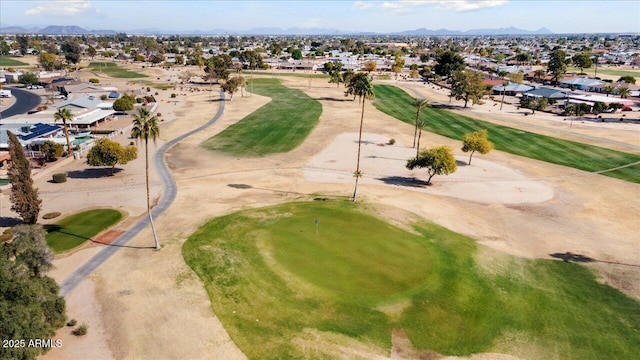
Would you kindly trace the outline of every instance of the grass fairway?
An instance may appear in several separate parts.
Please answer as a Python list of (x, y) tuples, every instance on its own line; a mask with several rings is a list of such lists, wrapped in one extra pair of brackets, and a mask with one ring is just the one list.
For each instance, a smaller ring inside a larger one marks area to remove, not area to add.
[(301, 91), (283, 86), (279, 80), (271, 79), (255, 79), (253, 84), (254, 92), (260, 95), (271, 97), (272, 101), (268, 103), (217, 135), (202, 143), (205, 148), (239, 156), (261, 156), (274, 153), (288, 152), (301, 144), (318, 122), (322, 109), (321, 103), (309, 97)]
[(16, 60), (13, 58), (6, 56), (0, 56), (0, 66), (6, 67), (21, 66), (28, 66), (29, 64)]
[[(464, 116), (442, 109), (428, 108), (421, 111), (421, 116), (427, 123), (426, 130), (461, 141), (463, 134), (482, 129), (487, 129), (489, 133), (489, 139), (495, 144), (495, 149), (518, 155), (591, 172), (609, 169), (640, 161), (640, 155), (631, 154), (586, 144), (556, 138), (498, 125)], [(373, 103), (377, 109), (406, 123), (415, 124), (416, 109), (411, 105), (412, 97), (400, 88), (388, 85), (375, 85), (376, 98)], [(640, 164), (604, 173), (602, 174), (632, 182), (640, 183)]]
[[(236, 344), (250, 359), (331, 358), (331, 352), (302, 345), (298, 341), (311, 331), (316, 334), (337, 333), (390, 351), (392, 329), (403, 328), (416, 348), (434, 350), (445, 355), (468, 355), (473, 353), (494, 351), (535, 359), (638, 359), (640, 353), (640, 303), (607, 286), (597, 283), (592, 273), (583, 266), (551, 260), (530, 260), (505, 257), (490, 271), (480, 270), (475, 260), (477, 248), (473, 240), (430, 223), (415, 224), (415, 234), (402, 230), (368, 214), (362, 204), (317, 202), (287, 204), (232, 214), (208, 222), (189, 238), (182, 249), (185, 260), (203, 282), (215, 311)], [(319, 219), (319, 230), (316, 236), (315, 219)]]
[(96, 209), (83, 212), (69, 216), (51, 225), (46, 225), (47, 232), (46, 239), (48, 245), (57, 253), (67, 251), (76, 247), (108, 228), (119, 222), (123, 214), (116, 210), (110, 209)]
[[(624, 69), (613, 67), (605, 67), (599, 66), (597, 69), (597, 74), (602, 74), (621, 77), (624, 76), (632, 76), (636, 78), (636, 79), (640, 78), (640, 70)], [(582, 70), (590, 76), (594, 76), (596, 73), (594, 66), (589, 68), (585, 68)], [(567, 72), (575, 72), (580, 73), (580, 68), (572, 66), (567, 66)]]
[(120, 68), (117, 64), (108, 62), (90, 62), (89, 66), (93, 71), (107, 75), (111, 77), (118, 78), (145, 78), (148, 76), (143, 74), (130, 71), (126, 69)]

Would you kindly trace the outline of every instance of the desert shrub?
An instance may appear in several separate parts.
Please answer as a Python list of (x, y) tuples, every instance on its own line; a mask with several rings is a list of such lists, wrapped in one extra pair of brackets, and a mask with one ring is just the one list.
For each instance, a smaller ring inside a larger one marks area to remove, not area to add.
[(108, 99), (108, 96), (104, 94), (100, 96), (100, 99), (104, 101)]
[(12, 234), (12, 228), (6, 228), (3, 232), (3, 234)]
[(78, 322), (74, 319), (69, 320), (66, 324), (67, 326), (71, 327), (76, 325), (77, 323)]
[(160, 113), (159, 111), (156, 115), (157, 117), (161, 117), (162, 115), (161, 111)]
[(144, 102), (146, 100), (140, 97), (137, 98), (136, 99), (136, 103), (140, 104)]
[(99, 79), (95, 78), (90, 78), (89, 81), (91, 83), (98, 84), (100, 82)]
[(62, 214), (59, 212), (52, 212), (43, 215), (42, 218), (46, 220), (55, 218), (60, 216)]
[(169, 96), (172, 98), (176, 98), (177, 95), (174, 93), (173, 93)]
[(67, 174), (65, 173), (55, 173), (57, 174), (53, 174), (53, 182), (56, 183), (63, 183), (67, 181)]
[(151, 91), (150, 87), (147, 87), (146, 90), (148, 92), (150, 92)]
[(397, 141), (393, 138), (392, 137), (389, 141), (389, 145), (394, 145), (396, 142)]
[(76, 336), (82, 336), (86, 335), (88, 328), (89, 327), (85, 324), (83, 324), (79, 326), (79, 327), (72, 331), (72, 334)]
[(12, 238), (12, 234), (8, 233), (10, 234), (1, 234), (0, 237), (0, 243), (2, 243), (8, 241)]

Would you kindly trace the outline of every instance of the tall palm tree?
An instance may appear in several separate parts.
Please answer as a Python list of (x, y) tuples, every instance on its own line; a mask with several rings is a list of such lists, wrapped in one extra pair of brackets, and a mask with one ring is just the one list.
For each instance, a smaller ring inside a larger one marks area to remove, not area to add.
[(416, 153), (416, 158), (420, 157), (419, 156), (420, 148), (420, 142), (422, 130), (426, 127), (426, 121), (423, 119), (418, 119), (416, 123), (417, 127), (419, 130), (417, 142)]
[(422, 109), (428, 106), (428, 99), (414, 98), (411, 103), (416, 109), (416, 118), (415, 123), (414, 138), (412, 147), (416, 147), (416, 141), (418, 130), (418, 123), (420, 119), (420, 113)]
[(359, 177), (361, 177), (360, 162), (361, 144), (365, 102), (366, 99), (373, 99), (375, 96), (373, 86), (368, 74), (364, 73), (356, 73), (350, 80), (347, 86), (347, 90), (345, 92), (345, 96), (352, 95), (358, 97), (362, 104), (361, 117), (359, 131), (358, 147), (357, 156), (357, 165), (354, 173), (355, 179), (356, 177), (353, 196), (353, 200), (355, 203), (357, 196), (357, 190)]
[(158, 120), (157, 116), (152, 116), (148, 110), (144, 108), (140, 108), (137, 115), (134, 114), (133, 127), (131, 131), (131, 137), (137, 139), (143, 139), (145, 144), (146, 181), (147, 211), (153, 233), (156, 249), (160, 248), (152, 217), (150, 213), (150, 200), (149, 177), (149, 163), (148, 140), (151, 139), (156, 143), (156, 139), (161, 134), (158, 126)]
[(617, 89), (617, 92), (621, 99), (622, 98), (627, 98), (630, 96), (630, 92), (629, 88), (625, 87), (621, 87)]
[(72, 151), (68, 133), (67, 121), (71, 122), (73, 120), (73, 116), (71, 112), (68, 108), (59, 108), (54, 115), (55, 121), (62, 121), (63, 125), (63, 131), (66, 139), (67, 147), (67, 157), (71, 156)]

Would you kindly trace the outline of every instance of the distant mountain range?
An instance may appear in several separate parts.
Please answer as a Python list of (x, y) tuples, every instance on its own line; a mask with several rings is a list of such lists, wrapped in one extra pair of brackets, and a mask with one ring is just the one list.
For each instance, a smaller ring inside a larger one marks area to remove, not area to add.
[(484, 35), (548, 35), (554, 33), (544, 27), (534, 31), (521, 29), (514, 27), (494, 29), (477, 29), (462, 31), (444, 29), (432, 30), (424, 28), (399, 32), (384, 33), (368, 32), (352, 32), (326, 28), (292, 28), (284, 29), (276, 27), (265, 27), (239, 31), (235, 30), (213, 29), (205, 31), (200, 30), (186, 31), (170, 31), (154, 28), (122, 31), (108, 30), (90, 30), (77, 26), (52, 26), (43, 28), (33, 27), (29, 28), (20, 26), (0, 27), (0, 34), (33, 34), (56, 35), (112, 35), (122, 32), (129, 34), (150, 35), (252, 35), (278, 35), (282, 36), (291, 35), (393, 35), (416, 36), (461, 36)]

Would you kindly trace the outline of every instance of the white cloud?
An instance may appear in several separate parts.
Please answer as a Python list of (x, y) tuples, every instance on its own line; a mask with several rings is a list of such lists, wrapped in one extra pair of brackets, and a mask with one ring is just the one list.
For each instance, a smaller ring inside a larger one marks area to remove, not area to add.
[(352, 9), (362, 10), (366, 10), (374, 8), (376, 6), (372, 3), (369, 3), (361, 1), (355, 1), (352, 7)]
[(100, 13), (100, 10), (94, 7), (90, 0), (55, 0), (53, 1), (47, 1), (25, 11), (25, 15), (30, 16), (38, 16), (42, 15), (53, 16), (76, 17), (90, 13)]
[(365, 10), (376, 8), (395, 13), (405, 13), (412, 12), (415, 8), (427, 6), (434, 6), (439, 10), (449, 10), (459, 12), (471, 11), (506, 5), (510, 1), (506, 0), (396, 0), (398, 1), (374, 2), (355, 1), (353, 5), (352, 9)]

